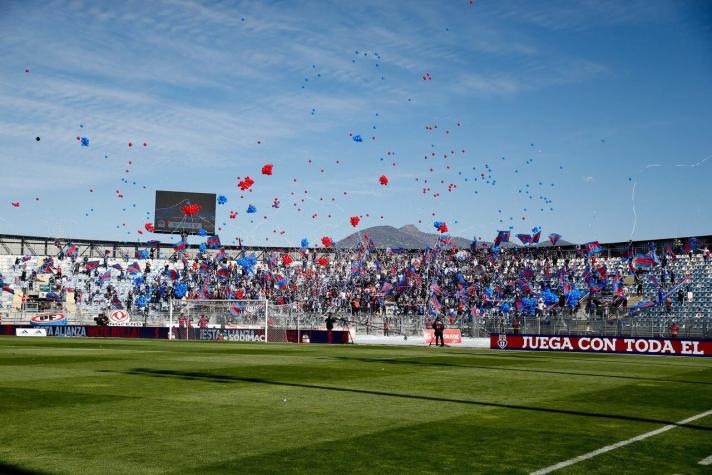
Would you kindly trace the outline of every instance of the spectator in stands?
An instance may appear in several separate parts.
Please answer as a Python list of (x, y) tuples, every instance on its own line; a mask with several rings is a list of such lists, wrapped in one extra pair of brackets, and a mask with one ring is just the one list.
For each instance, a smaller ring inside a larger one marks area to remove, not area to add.
[(356, 297), (354, 297), (351, 303), (352, 308), (352, 312), (354, 316), (358, 317), (360, 313), (361, 303), (360, 305), (360, 300)]
[(666, 295), (665, 300), (665, 311), (667, 315), (670, 315), (671, 314), (672, 306), (672, 301), (670, 297)]

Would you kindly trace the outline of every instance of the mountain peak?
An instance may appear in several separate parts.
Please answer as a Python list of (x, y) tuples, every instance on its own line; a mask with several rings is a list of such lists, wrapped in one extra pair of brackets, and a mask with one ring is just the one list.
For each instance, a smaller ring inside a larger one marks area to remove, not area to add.
[(413, 233), (417, 233), (418, 234), (423, 233), (416, 226), (412, 224), (407, 224), (409, 225), (405, 225), (400, 228), (399, 227), (399, 231), (411, 234)]
[[(367, 234), (377, 248), (388, 248), (421, 249), (434, 246), (440, 235), (435, 233), (426, 233), (418, 229), (415, 225), (409, 224), (400, 228), (384, 225), (371, 227), (352, 234), (337, 242), (335, 247), (342, 248), (353, 248), (359, 245), (362, 241), (363, 234)], [(459, 248), (465, 248), (469, 247), (471, 241), (457, 237), (453, 237), (453, 244)]]

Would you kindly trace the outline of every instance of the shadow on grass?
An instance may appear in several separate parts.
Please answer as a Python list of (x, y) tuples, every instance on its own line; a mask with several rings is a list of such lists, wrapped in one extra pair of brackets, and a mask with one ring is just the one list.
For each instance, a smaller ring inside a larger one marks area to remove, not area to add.
[(43, 474), (44, 472), (26, 469), (16, 465), (0, 460), (0, 473), (4, 474), (15, 475), (36, 475)]
[(430, 361), (421, 361), (406, 359), (373, 358), (338, 356), (333, 356), (329, 358), (347, 361), (355, 361), (369, 363), (422, 366), (473, 369), (534, 373), (539, 373), (557, 375), (591, 377), (610, 378), (651, 382), (679, 383), (688, 384), (712, 385), (712, 381), (696, 381), (641, 377), (637, 376), (613, 375), (607, 374), (587, 373), (563, 371), (523, 368), (516, 368), (497, 366), (493, 366), (462, 364), (453, 364), (444, 362)]
[(113, 371), (105, 370), (104, 372), (141, 376), (211, 382), (224, 384), (237, 383), (248, 383), (322, 390), (349, 393), (420, 400), (427, 401), (463, 404), (504, 409), (540, 412), (564, 415), (629, 421), (678, 426), (704, 431), (712, 432), (712, 428), (693, 424), (680, 424), (670, 421), (640, 417), (541, 407), (477, 401), (462, 399), (456, 399), (433, 396), (398, 393), (354, 388), (336, 387), (304, 383), (276, 381), (259, 378), (212, 374), (211, 373), (135, 368), (127, 371)]

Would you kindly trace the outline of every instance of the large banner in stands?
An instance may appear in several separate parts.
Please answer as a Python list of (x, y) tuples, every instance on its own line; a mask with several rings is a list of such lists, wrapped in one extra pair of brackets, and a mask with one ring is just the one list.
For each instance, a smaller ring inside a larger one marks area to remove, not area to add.
[(46, 312), (44, 313), (39, 313), (31, 317), (30, 321), (31, 325), (36, 326), (62, 326), (67, 324), (67, 318), (63, 313), (59, 312)]
[[(115, 326), (111, 327), (89, 326), (65, 325), (67, 326), (43, 326), (48, 337), (99, 337), (122, 338), (144, 338), (167, 339), (168, 335), (168, 327), (121, 327)], [(0, 335), (15, 335), (17, 329), (30, 328), (26, 326), (6, 325), (0, 325)]]
[[(461, 331), (458, 329), (444, 329), (443, 335), (443, 339), (445, 344), (461, 344), (462, 342)], [(431, 330), (423, 330), (424, 340), (426, 345), (434, 344), (435, 342), (434, 330), (430, 329)]]
[(549, 351), (637, 354), (712, 357), (712, 340), (649, 338), (621, 337), (582, 337), (566, 336), (522, 335), (492, 334), (490, 338), (490, 348), (508, 350)]

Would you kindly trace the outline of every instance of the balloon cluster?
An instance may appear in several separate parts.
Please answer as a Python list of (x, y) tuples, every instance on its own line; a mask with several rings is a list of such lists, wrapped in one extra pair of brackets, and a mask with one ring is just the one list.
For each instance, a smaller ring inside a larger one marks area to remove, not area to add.
[(255, 182), (251, 177), (247, 176), (243, 179), (238, 182), (238, 187), (243, 191), (250, 189)]

